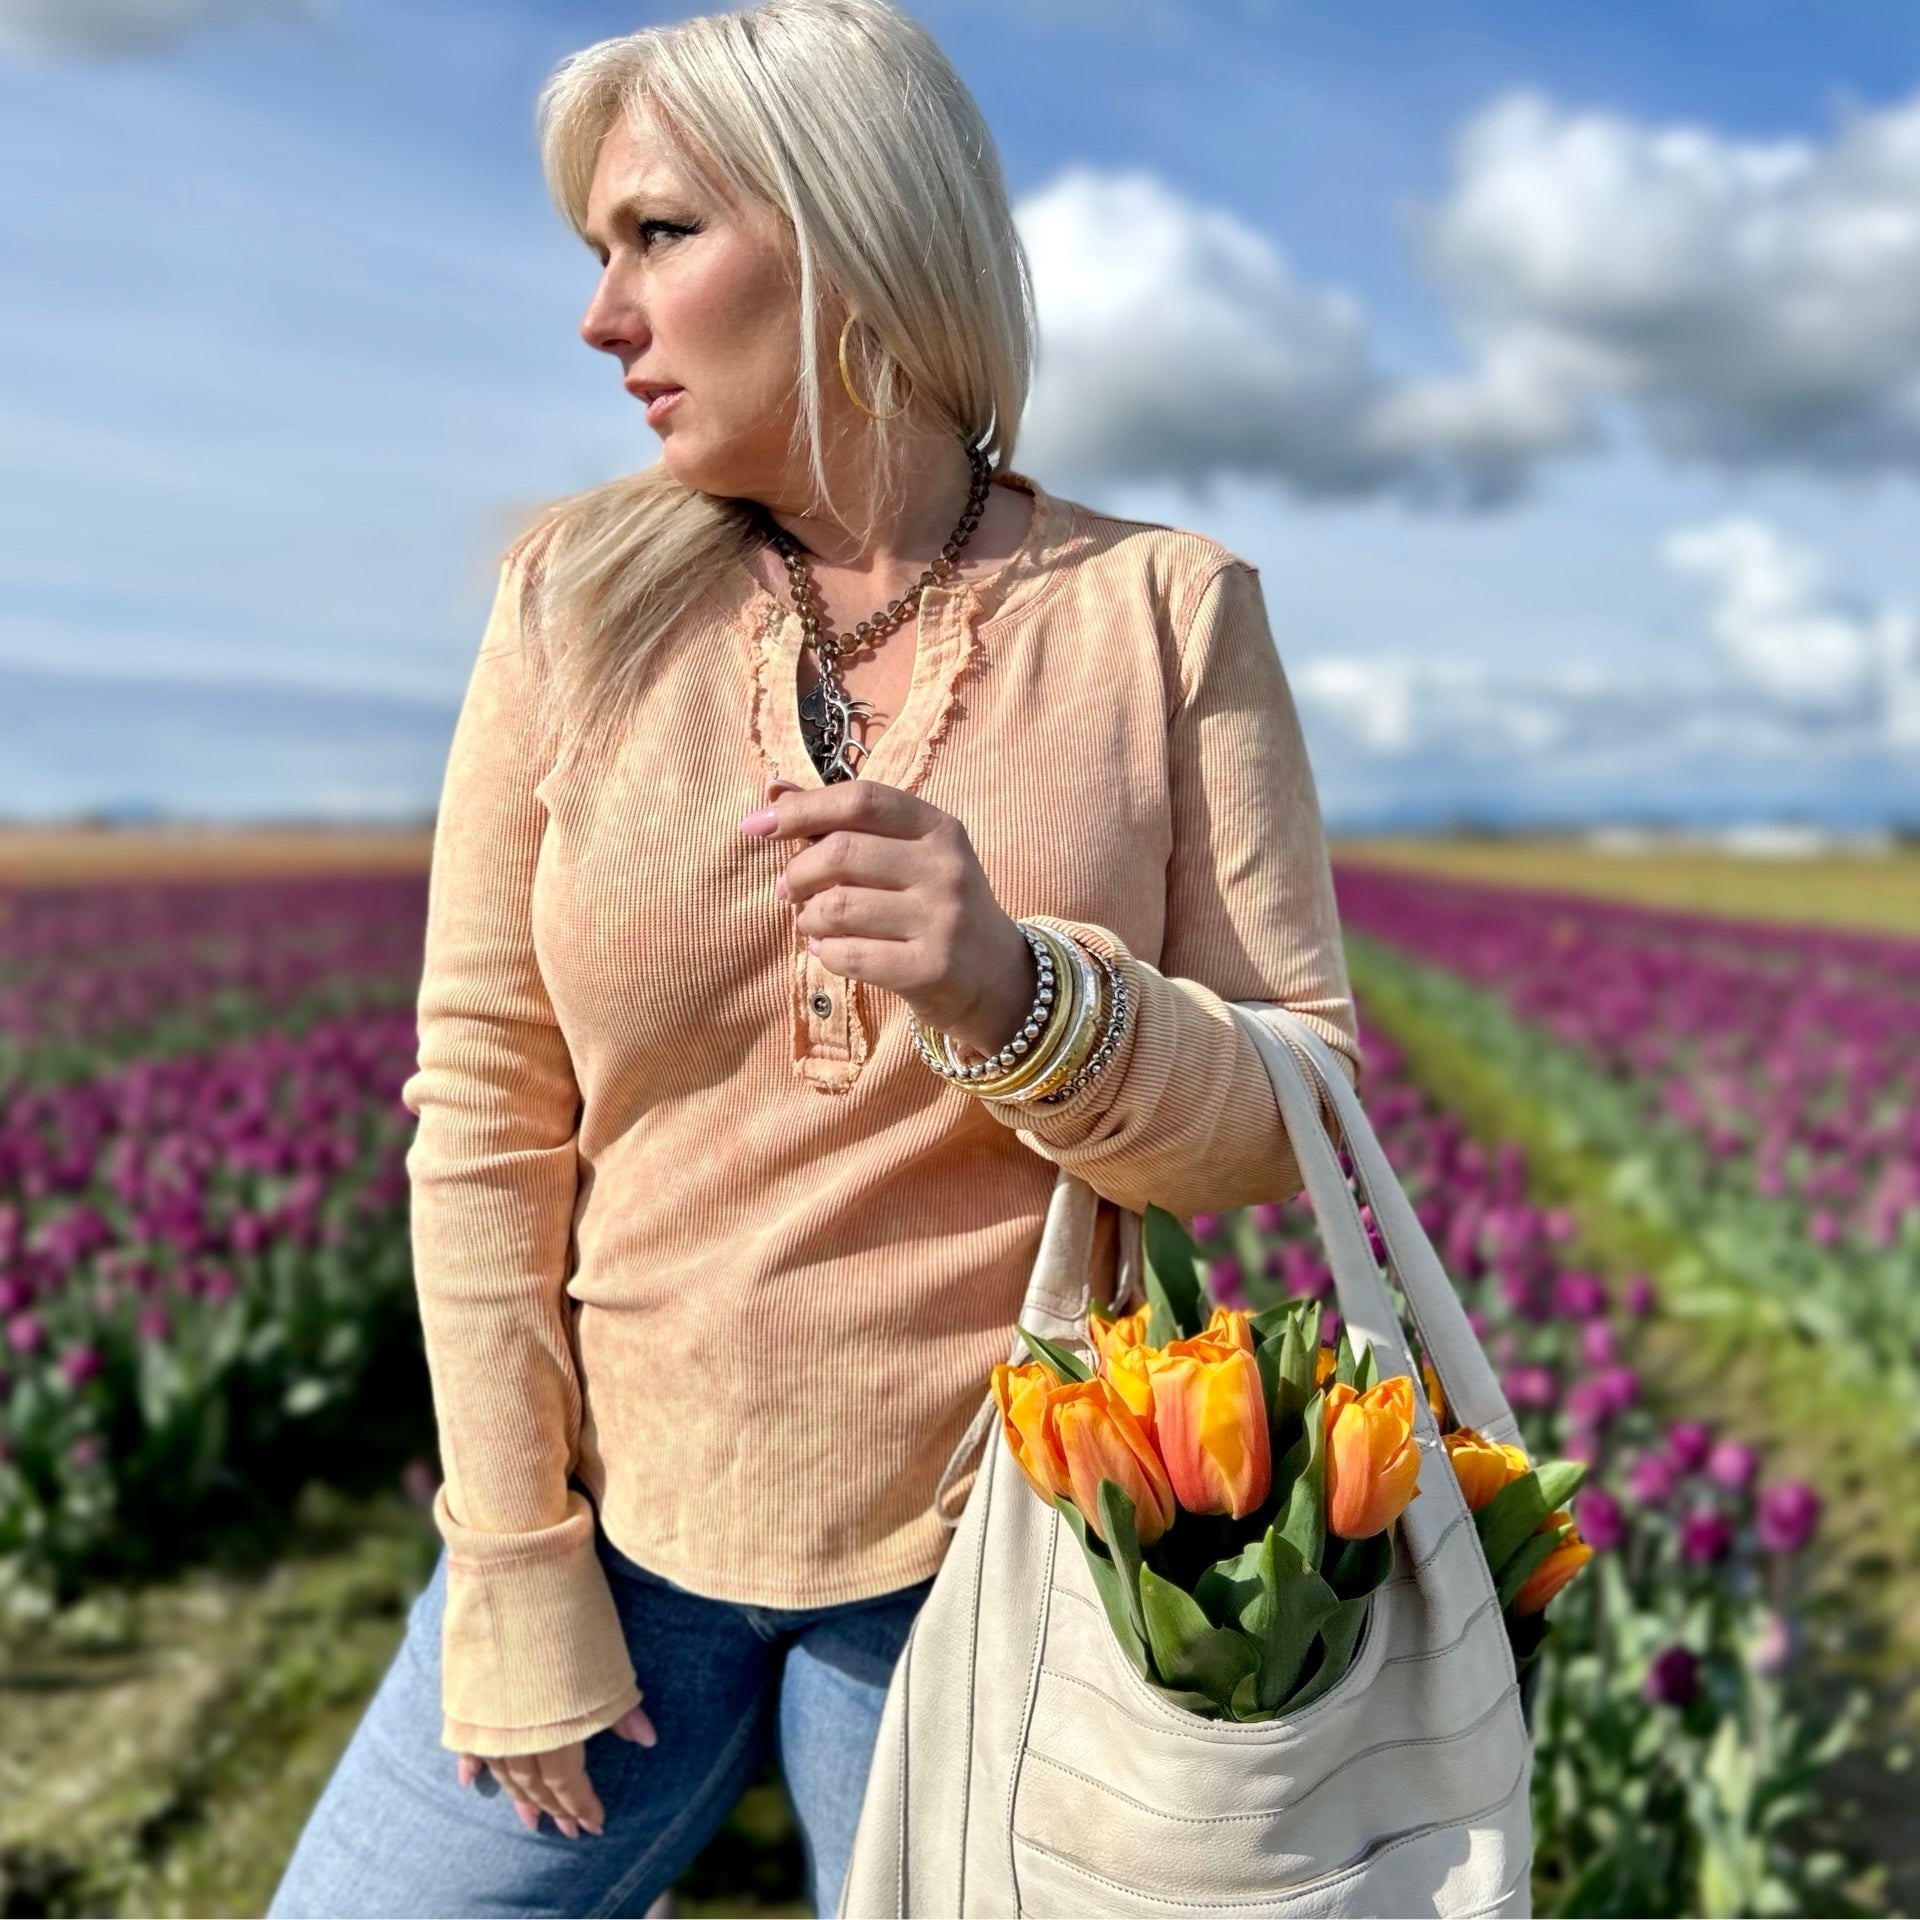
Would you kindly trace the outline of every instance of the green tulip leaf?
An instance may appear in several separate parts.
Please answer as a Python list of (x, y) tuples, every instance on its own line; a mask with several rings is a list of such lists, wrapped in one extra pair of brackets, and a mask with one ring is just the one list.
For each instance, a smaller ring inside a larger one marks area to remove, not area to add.
[(1236, 1625), (1252, 1634), (1244, 1614), (1262, 1596), (1261, 1560), (1263, 1541), (1252, 1541), (1236, 1555), (1216, 1561), (1199, 1575), (1194, 1586), (1194, 1598), (1215, 1626)]
[(1326, 1693), (1346, 1674), (1373, 1598), (1368, 1597), (1341, 1602), (1323, 1624), (1319, 1633), (1320, 1653), (1318, 1663), (1298, 1690), (1282, 1704), (1285, 1709), (1297, 1710), (1310, 1704)]
[(1152, 1665), (1142, 1633), (1134, 1624), (1133, 1610), (1123, 1586), (1122, 1575), (1071, 1500), (1059, 1495), (1054, 1502), (1076, 1535), (1116, 1640), (1144, 1679), (1154, 1679)]
[(1201, 1692), (1218, 1706), (1226, 1708), (1239, 1681), (1258, 1666), (1259, 1656), (1251, 1641), (1240, 1631), (1213, 1626), (1193, 1596), (1147, 1567), (1141, 1568), (1140, 1587), (1149, 1645), (1155, 1667), (1165, 1684)]
[(1229, 1704), (1229, 1709), (1234, 1719), (1241, 1721), (1260, 1720), (1272, 1717), (1271, 1710), (1261, 1709), (1258, 1698), (1258, 1671), (1243, 1677), (1235, 1688)]
[(1361, 1539), (1340, 1541), (1327, 1578), (1341, 1601), (1361, 1599), (1377, 1590), (1391, 1575), (1393, 1563), (1391, 1527)]
[(1496, 1581), (1505, 1565), (1538, 1527), (1549, 1511), (1536, 1472), (1528, 1471), (1505, 1486), (1473, 1516), (1489, 1568)]
[(1335, 1348), (1336, 1362), (1334, 1378), (1335, 1383), (1353, 1386), (1355, 1382), (1358, 1360), (1352, 1345), (1347, 1328), (1343, 1323), (1338, 1334)]
[(1287, 1504), (1279, 1528), (1305, 1565), (1318, 1571), (1325, 1549), (1326, 1484), (1324, 1392), (1315, 1392), (1303, 1410), (1303, 1434), (1288, 1462), (1294, 1467), (1290, 1477)]
[(1474, 1516), (1490, 1571), (1497, 1583), (1509, 1562), (1550, 1513), (1564, 1506), (1584, 1476), (1585, 1468), (1577, 1462), (1549, 1461), (1510, 1482)]
[(1556, 1531), (1533, 1535), (1511, 1556), (1498, 1577), (1497, 1592), (1499, 1603), (1503, 1609), (1509, 1606), (1525, 1582), (1544, 1562), (1560, 1543)]
[(1584, 1480), (1587, 1470), (1584, 1464), (1567, 1460), (1555, 1460), (1539, 1463), (1534, 1470), (1548, 1512), (1565, 1507)]
[(1064, 1347), (1020, 1325), (1017, 1330), (1037, 1359), (1048, 1367), (1065, 1382), (1083, 1382), (1093, 1377), (1087, 1364)]
[(1296, 1324), (1302, 1301), (1288, 1300), (1249, 1314), (1248, 1319), (1250, 1329), (1257, 1341), (1281, 1339), (1288, 1327)]
[(1144, 1564), (1137, 1534), (1136, 1511), (1130, 1496), (1115, 1480), (1103, 1477), (1097, 1488), (1097, 1501), (1101, 1524), (1112, 1559), (1117, 1568), (1133, 1625), (1144, 1642), (1146, 1627), (1140, 1599), (1139, 1580)]
[(1209, 1308), (1197, 1270), (1195, 1243), (1174, 1215), (1149, 1203), (1142, 1220), (1143, 1244), (1146, 1256), (1145, 1285), (1151, 1305), (1147, 1336), (1149, 1344), (1162, 1345), (1175, 1338), (1191, 1337), (1201, 1331), (1209, 1315)]
[(1370, 1341), (1355, 1363), (1353, 1384), (1357, 1393), (1365, 1393), (1378, 1383), (1379, 1377), (1377, 1356)]
[(1339, 1596), (1301, 1556), (1291, 1540), (1272, 1527), (1259, 1543), (1262, 1586), (1260, 1599), (1248, 1609), (1245, 1624), (1259, 1655), (1256, 1698), (1262, 1710), (1276, 1710), (1294, 1687), (1319, 1632), (1340, 1604)]

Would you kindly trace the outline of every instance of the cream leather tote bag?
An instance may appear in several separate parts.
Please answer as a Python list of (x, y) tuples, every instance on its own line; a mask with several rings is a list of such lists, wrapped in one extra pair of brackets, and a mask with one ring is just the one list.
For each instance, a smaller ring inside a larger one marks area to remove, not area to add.
[[(996, 1435), (991, 1395), (951, 1458), (938, 1501), (984, 1439), (988, 1452), (892, 1677), (838, 1912), (841, 1916), (1528, 1915), (1531, 1745), (1495, 1587), (1349, 1186), (1290, 1038), (1326, 1092), (1414, 1323), (1458, 1419), (1504, 1441), (1518, 1440), (1513, 1417), (1445, 1274), (1330, 1048), (1283, 1006), (1232, 1002), (1261, 1051), (1302, 1168), (1346, 1323), (1376, 1349), (1381, 1375), (1412, 1374), (1422, 1474), (1396, 1538), (1394, 1576), (1379, 1590), (1347, 1675), (1293, 1717), (1248, 1724), (1211, 1720), (1160, 1699), (1116, 1644), (1076, 1539), (1059, 1513), (1039, 1500)], [(1061, 1170), (1021, 1317), (1023, 1324), (1092, 1358), (1085, 1330), (1097, 1194)], [(1140, 1215), (1122, 1212), (1120, 1305), (1140, 1299)], [(1008, 1358), (1031, 1358), (1016, 1334)]]

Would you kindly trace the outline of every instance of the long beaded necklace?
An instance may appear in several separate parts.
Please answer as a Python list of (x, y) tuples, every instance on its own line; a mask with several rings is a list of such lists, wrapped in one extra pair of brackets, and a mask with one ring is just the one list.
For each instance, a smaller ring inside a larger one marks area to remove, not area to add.
[(772, 522), (769, 537), (787, 567), (794, 605), (802, 625), (803, 645), (813, 646), (820, 678), (799, 703), (802, 729), (809, 755), (828, 784), (857, 777), (851, 755), (867, 753), (866, 745), (852, 737), (850, 723), (854, 714), (871, 715), (871, 704), (852, 699), (835, 669), (840, 654), (854, 652), (885, 637), (917, 609), (927, 588), (947, 580), (984, 511), (992, 475), (985, 453), (975, 445), (967, 448), (972, 475), (968, 501), (957, 525), (936, 558), (908, 588), (885, 608), (857, 624), (850, 639), (832, 633), (803, 549), (784, 527)]

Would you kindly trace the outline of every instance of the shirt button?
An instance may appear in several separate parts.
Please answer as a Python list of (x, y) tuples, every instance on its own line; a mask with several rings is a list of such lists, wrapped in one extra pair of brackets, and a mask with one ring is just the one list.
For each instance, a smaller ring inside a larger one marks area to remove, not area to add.
[(833, 1012), (833, 1001), (830, 995), (824, 992), (815, 992), (810, 999), (810, 1006), (813, 1013), (820, 1019), (827, 1019)]

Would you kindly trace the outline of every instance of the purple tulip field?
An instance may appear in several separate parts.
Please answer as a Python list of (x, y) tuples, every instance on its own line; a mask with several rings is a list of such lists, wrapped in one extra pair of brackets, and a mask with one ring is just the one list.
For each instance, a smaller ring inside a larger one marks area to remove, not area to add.
[(1552, 1111), (1569, 1136), (1613, 1162), (1612, 1193), (1680, 1236), (1699, 1256), (1689, 1300), (1817, 1343), (1920, 1437), (1920, 943), (1871, 934), (1746, 922), (1366, 868), (1344, 869), (1338, 887), (1347, 933), (1420, 963), (1419, 985), (1432, 1009)]
[[(1589, 1463), (1575, 1518), (1596, 1559), (1561, 1601), (1533, 1681), (1538, 1912), (1563, 1914), (1872, 1913), (1875, 1883), (1831, 1784), (1862, 1748), (1862, 1712), (1822, 1675), (1818, 1586), (1837, 1517), (1831, 1491), (1726, 1407), (1688, 1403), (1661, 1374), (1657, 1330), (1683, 1312), (1721, 1313), (1750, 1340), (1790, 1340), (1826, 1357), (1853, 1395), (1913, 1422), (1920, 1237), (1920, 947), (1345, 868), (1339, 874), (1367, 1056), (1367, 1110), (1519, 1411), (1529, 1451)], [(113, 1579), (169, 1573), (239, 1531), (267, 1539), (306, 1480), (388, 1485), (433, 1455), (431, 1407), (409, 1272), (405, 1155), (415, 1123), (398, 1098), (416, 1056), (413, 1014), (426, 895), (424, 875), (0, 887), (0, 1583), (69, 1599)], [(1368, 1007), (1374, 981), (1450, 1030), (1608, 1170), (1608, 1200), (1653, 1216), (1691, 1259), (1657, 1272), (1588, 1257), (1574, 1210), (1543, 1198), (1529, 1146), (1470, 1127)], [(1304, 1199), (1195, 1221), (1216, 1299), (1253, 1308), (1330, 1288)]]
[[(65, 1597), (96, 1575), (163, 1568), (224, 1527), (270, 1531), (289, 1494), (316, 1470), (344, 1476), (423, 1430), (417, 1395), (423, 1388), (407, 1252), (405, 1151), (414, 1124), (397, 1096), (412, 1063), (424, 880), (334, 878), (21, 888), (0, 898), (0, 1569)], [(375, 1385), (405, 1383), (402, 1411)]]

